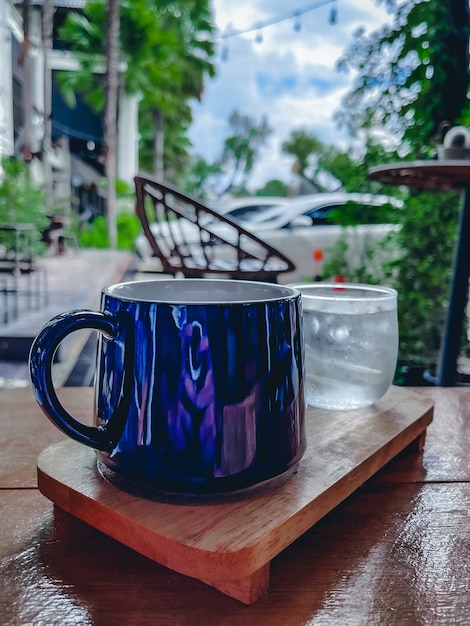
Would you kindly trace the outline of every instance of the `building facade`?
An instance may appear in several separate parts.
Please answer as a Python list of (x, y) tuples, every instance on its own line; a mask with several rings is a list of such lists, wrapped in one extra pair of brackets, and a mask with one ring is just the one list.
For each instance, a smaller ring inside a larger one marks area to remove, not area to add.
[[(41, 182), (42, 153), (44, 144), (45, 111), (51, 110), (51, 138), (52, 148), (48, 158), (52, 169), (53, 191), (60, 198), (70, 197), (71, 190), (100, 188), (97, 183), (104, 173), (103, 152), (103, 130), (101, 117), (90, 110), (81, 98), (77, 97), (77, 107), (73, 110), (66, 105), (56, 84), (56, 76), (59, 71), (75, 71), (78, 62), (67, 51), (59, 48), (54, 36), (52, 49), (46, 50), (43, 39), (43, 0), (30, 0), (26, 3), (15, 0), (0, 0), (0, 57), (1, 61), (0, 84), (0, 156), (22, 156), (33, 161), (36, 178)], [(119, 100), (117, 175), (119, 179), (131, 184), (138, 167), (138, 99), (121, 92)], [(53, 34), (63, 22), (68, 12), (82, 10), (86, 0), (53, 0)], [(50, 72), (51, 92), (51, 102), (46, 102), (45, 72)]]

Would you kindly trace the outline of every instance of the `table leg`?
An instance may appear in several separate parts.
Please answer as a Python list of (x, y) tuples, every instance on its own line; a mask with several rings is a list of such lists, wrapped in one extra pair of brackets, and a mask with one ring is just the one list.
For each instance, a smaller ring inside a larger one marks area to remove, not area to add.
[(460, 349), (464, 315), (467, 302), (470, 270), (470, 247), (468, 239), (470, 238), (470, 190), (467, 186), (463, 194), (460, 215), (459, 233), (455, 253), (453, 275), (448, 310), (441, 350), (440, 361), (437, 374), (437, 384), (441, 386), (452, 386), (456, 385), (457, 367), (457, 361)]
[(202, 578), (199, 580), (217, 589), (223, 593), (249, 606), (254, 603), (267, 592), (269, 585), (270, 567), (270, 563), (268, 562), (252, 574), (243, 579), (224, 581), (218, 581), (206, 580)]

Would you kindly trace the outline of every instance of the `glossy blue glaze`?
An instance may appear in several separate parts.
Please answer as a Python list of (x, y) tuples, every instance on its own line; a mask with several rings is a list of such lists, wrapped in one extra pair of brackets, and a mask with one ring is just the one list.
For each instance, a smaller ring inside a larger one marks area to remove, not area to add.
[[(106, 465), (131, 478), (167, 491), (190, 493), (212, 493), (244, 488), (284, 473), (299, 461), (305, 449), (303, 354), (300, 297), (297, 291), (272, 285), (266, 286), (267, 300), (221, 302), (213, 301), (182, 303), (129, 298), (118, 289), (103, 292), (101, 309), (105, 318), (112, 321), (113, 332), (100, 335), (97, 355), (95, 418), (99, 439), (91, 444), (90, 439), (81, 441), (98, 449), (98, 456)], [(47, 406), (45, 410), (57, 425), (70, 435), (67, 415), (57, 415), (57, 406)], [(36, 368), (32, 373), (33, 384), (42, 396), (51, 383), (39, 375)], [(204, 290), (211, 282), (216, 287), (225, 281), (205, 281)], [(198, 286), (202, 281), (192, 280), (184, 284)], [(248, 294), (257, 289), (247, 283)], [(98, 445), (102, 441), (112, 442), (112, 446)]]

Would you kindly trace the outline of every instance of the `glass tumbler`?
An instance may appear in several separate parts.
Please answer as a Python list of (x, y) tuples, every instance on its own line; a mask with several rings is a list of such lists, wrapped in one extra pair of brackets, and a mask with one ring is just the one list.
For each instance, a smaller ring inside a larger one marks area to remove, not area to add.
[(306, 379), (306, 399), (308, 405), (331, 410), (350, 410), (371, 405), (383, 396), (392, 383), (396, 366), (398, 346), (397, 292), (390, 288), (365, 284), (329, 283), (317, 283), (292, 285), (301, 292), (302, 300)]

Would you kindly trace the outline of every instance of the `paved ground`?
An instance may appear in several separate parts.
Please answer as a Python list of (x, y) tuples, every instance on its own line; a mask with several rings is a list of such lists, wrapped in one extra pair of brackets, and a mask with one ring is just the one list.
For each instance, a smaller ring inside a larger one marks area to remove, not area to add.
[[(27, 345), (47, 321), (56, 315), (65, 311), (79, 308), (98, 309), (101, 289), (105, 286), (121, 280), (126, 274), (132, 277), (134, 257), (127, 252), (117, 251), (83, 249), (77, 252), (70, 250), (65, 255), (45, 257), (41, 262), (47, 275), (47, 285), (48, 304), (42, 298), (40, 302), (21, 302), (18, 319), (5, 324), (0, 324), (0, 347), (8, 344), (21, 346), (22, 338)], [(90, 337), (90, 331), (79, 331), (74, 333), (60, 346), (60, 361), (54, 365), (54, 376), (57, 386), (64, 385), (69, 378), (80, 356)], [(29, 387), (29, 374), (26, 360), (13, 360), (10, 355), (9, 360), (0, 359), (0, 388)], [(19, 347), (17, 354), (22, 354)]]

